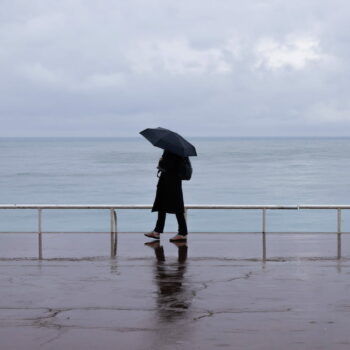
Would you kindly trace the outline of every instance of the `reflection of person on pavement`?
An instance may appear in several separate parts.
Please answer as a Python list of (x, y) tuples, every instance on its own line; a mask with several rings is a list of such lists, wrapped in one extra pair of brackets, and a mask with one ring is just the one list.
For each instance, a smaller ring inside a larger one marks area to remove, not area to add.
[(184, 314), (189, 307), (193, 295), (186, 287), (184, 284), (184, 275), (186, 271), (187, 247), (187, 244), (183, 242), (177, 242), (173, 243), (178, 249), (178, 261), (173, 263), (166, 264), (163, 246), (161, 246), (159, 241), (155, 241), (144, 244), (154, 249), (155, 254), (157, 261), (155, 272), (155, 280), (159, 288), (157, 300), (158, 308), (160, 317), (164, 320), (173, 321), (184, 316)]

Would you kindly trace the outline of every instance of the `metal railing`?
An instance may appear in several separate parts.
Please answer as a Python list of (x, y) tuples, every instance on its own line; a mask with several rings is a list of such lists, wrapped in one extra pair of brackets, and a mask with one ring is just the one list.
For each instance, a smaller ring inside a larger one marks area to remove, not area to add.
[[(115, 257), (117, 244), (117, 210), (152, 209), (152, 205), (142, 205), (98, 204), (94, 205), (74, 204), (0, 204), (0, 210), (5, 210), (26, 209), (37, 210), (38, 216), (38, 228), (36, 233), (38, 234), (38, 255), (39, 259), (42, 259), (42, 234), (46, 232), (42, 232), (42, 214), (43, 210), (58, 209), (66, 210), (79, 209), (84, 210), (88, 209), (99, 210), (110, 210), (111, 257)], [(342, 233), (341, 216), (342, 210), (350, 209), (350, 205), (215, 205), (194, 204), (185, 206), (185, 212), (186, 218), (188, 210), (192, 209), (215, 210), (262, 210), (262, 227), (261, 232), (263, 235), (263, 258), (266, 259), (266, 243), (265, 236), (267, 224), (266, 214), (268, 210), (337, 210), (337, 228), (336, 232), (338, 235), (338, 259), (340, 256), (340, 234)]]

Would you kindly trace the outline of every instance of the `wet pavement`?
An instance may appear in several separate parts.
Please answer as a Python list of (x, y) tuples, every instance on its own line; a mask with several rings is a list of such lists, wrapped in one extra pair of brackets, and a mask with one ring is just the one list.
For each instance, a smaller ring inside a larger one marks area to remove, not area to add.
[(177, 245), (167, 242), (171, 235), (166, 234), (160, 244), (143, 245), (147, 240), (140, 234), (118, 234), (117, 258), (110, 258), (109, 235), (69, 235), (65, 234), (47, 235), (43, 236), (44, 260), (36, 260), (36, 235), (0, 235), (0, 348), (5, 350), (36, 349), (145, 349), (270, 349), (306, 349), (350, 349), (349, 319), (350, 313), (350, 235), (342, 235), (340, 242), (336, 234), (268, 234), (264, 237), (260, 234), (237, 234), (199, 233), (192, 234), (187, 245)]

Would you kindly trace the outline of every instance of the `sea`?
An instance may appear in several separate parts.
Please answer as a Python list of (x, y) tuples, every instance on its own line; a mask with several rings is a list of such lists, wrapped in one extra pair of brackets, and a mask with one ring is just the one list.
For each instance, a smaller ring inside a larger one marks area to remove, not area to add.
[[(190, 181), (183, 181), (185, 204), (230, 204), (234, 205), (255, 204), (289, 205), (312, 204), (350, 204), (350, 138), (230, 138), (188, 137), (189, 141), (196, 146), (198, 157), (191, 157), (194, 175)], [(153, 146), (141, 136), (133, 138), (0, 138), (0, 204), (153, 204), (157, 184), (156, 167), (163, 150)], [(261, 228), (262, 210), (188, 210), (188, 232), (259, 232)], [(273, 232), (335, 232), (336, 227), (336, 210), (267, 210), (267, 230)], [(108, 232), (110, 225), (109, 210), (43, 210), (43, 230), (49, 232)], [(37, 212), (33, 210), (0, 210), (0, 232), (35, 232), (37, 228)], [(154, 228), (157, 215), (149, 210), (118, 210), (118, 232), (148, 232)], [(165, 231), (175, 232), (178, 228), (173, 214), (168, 214)], [(345, 209), (342, 213), (342, 231), (350, 231), (350, 213)]]

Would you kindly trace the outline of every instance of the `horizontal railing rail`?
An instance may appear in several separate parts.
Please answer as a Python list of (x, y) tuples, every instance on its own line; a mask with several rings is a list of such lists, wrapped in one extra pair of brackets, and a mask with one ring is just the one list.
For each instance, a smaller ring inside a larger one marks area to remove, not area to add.
[[(111, 256), (115, 256), (116, 252), (117, 236), (116, 237), (117, 229), (117, 210), (134, 210), (151, 209), (153, 205), (139, 204), (0, 204), (0, 209), (7, 210), (25, 209), (38, 210), (38, 229), (36, 233), (38, 234), (39, 259), (42, 259), (42, 234), (46, 232), (42, 232), (42, 210), (70, 210), (74, 209), (87, 210), (110, 210), (110, 223), (111, 245)], [(290, 205), (269, 205), (265, 204), (259, 205), (238, 205), (216, 204), (190, 204), (185, 206), (185, 214), (187, 218), (187, 211), (191, 209), (208, 210), (262, 210), (262, 228), (261, 233), (266, 234), (266, 211), (271, 210), (337, 210), (337, 232), (339, 236), (342, 232), (341, 219), (341, 214), (342, 210), (350, 209), (350, 205), (316, 205), (312, 204)]]
[[(138, 204), (134, 205), (130, 204), (67, 204), (0, 204), (0, 209), (151, 209), (153, 205)], [(298, 209), (299, 205), (221, 205), (195, 204), (185, 205), (185, 209)], [(348, 207), (350, 210), (350, 205)]]
[[(151, 209), (153, 205), (145, 204), (0, 204), (0, 209), (114, 209)], [(308, 209), (350, 209), (350, 205), (317, 205), (311, 204), (289, 205), (268, 205), (264, 204), (260, 205), (242, 205), (210, 204), (190, 204), (185, 206), (186, 209), (268, 209), (285, 210)]]

